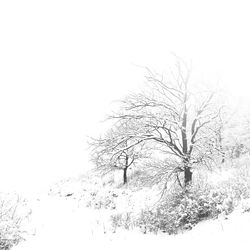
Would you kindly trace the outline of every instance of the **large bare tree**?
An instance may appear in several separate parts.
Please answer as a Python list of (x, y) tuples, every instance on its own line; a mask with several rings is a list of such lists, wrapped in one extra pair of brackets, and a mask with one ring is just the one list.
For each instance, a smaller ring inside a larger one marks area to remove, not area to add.
[(191, 71), (187, 65), (182, 61), (178, 61), (174, 70), (169, 73), (166, 77), (153, 72), (147, 69), (148, 74), (146, 78), (148, 85), (148, 90), (141, 93), (133, 94), (129, 95), (122, 101), (120, 110), (112, 115), (110, 118), (115, 119), (121, 124), (138, 124), (137, 129), (133, 129), (125, 135), (128, 145), (123, 145), (123, 152), (142, 143), (154, 142), (157, 149), (166, 154), (168, 158), (177, 160), (179, 164), (176, 172), (183, 172), (183, 186), (187, 186), (192, 180), (192, 173), (194, 166), (205, 164), (214, 157), (213, 153), (218, 150), (216, 143), (218, 140), (218, 131), (221, 127), (220, 122), (220, 109), (216, 105), (214, 92), (197, 89), (190, 85), (191, 77)]

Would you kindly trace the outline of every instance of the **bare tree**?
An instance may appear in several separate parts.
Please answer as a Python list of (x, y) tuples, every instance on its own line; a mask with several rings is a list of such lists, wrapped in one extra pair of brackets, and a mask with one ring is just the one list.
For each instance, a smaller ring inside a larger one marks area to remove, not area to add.
[(125, 185), (128, 181), (128, 176), (127, 172), (129, 168), (136, 165), (139, 161), (148, 157), (150, 153), (147, 146), (145, 142), (137, 143), (136, 136), (139, 129), (138, 124), (139, 123), (135, 123), (126, 121), (115, 125), (115, 126), (108, 131), (104, 137), (97, 139), (92, 138), (89, 143), (92, 148), (92, 160), (95, 164), (97, 168), (102, 174), (106, 174), (111, 171), (119, 169), (123, 171), (123, 182)]
[(162, 152), (168, 155), (168, 159), (174, 159), (179, 162), (178, 171), (183, 173), (184, 186), (187, 186), (192, 180), (192, 172), (195, 165), (206, 164), (213, 159), (213, 151), (218, 150), (216, 143), (219, 129), (221, 128), (220, 123), (220, 108), (216, 108), (215, 97), (215, 93), (208, 91), (191, 91), (190, 84), (190, 69), (184, 62), (178, 61), (176, 65), (176, 70), (170, 72), (166, 80), (163, 74), (162, 76), (147, 69), (148, 74), (146, 78), (148, 84), (149, 90), (144, 92), (130, 95), (122, 101), (120, 110), (109, 118), (118, 120), (119, 124), (140, 124), (140, 129), (133, 129), (131, 133), (127, 133), (124, 138), (129, 144), (123, 144), (123, 152), (142, 143), (154, 142), (157, 148)]

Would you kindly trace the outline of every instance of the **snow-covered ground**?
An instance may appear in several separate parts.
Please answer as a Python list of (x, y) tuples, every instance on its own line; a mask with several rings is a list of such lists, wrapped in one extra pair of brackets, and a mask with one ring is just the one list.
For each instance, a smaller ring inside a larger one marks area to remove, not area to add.
[(31, 223), (36, 226), (35, 236), (29, 236), (26, 241), (13, 248), (13, 250), (65, 250), (72, 249), (76, 250), (89, 249), (136, 249), (137, 247), (143, 249), (151, 249), (159, 247), (166, 249), (233, 249), (237, 248), (244, 249), (249, 249), (250, 216), (249, 212), (243, 213), (240, 208), (235, 210), (226, 220), (222, 218), (215, 220), (208, 221), (198, 224), (193, 230), (179, 235), (171, 236), (164, 234), (153, 235), (149, 234), (143, 234), (139, 232), (118, 231), (113, 233), (105, 228), (108, 224), (107, 222), (109, 214), (103, 210), (95, 210), (79, 206), (77, 200), (54, 196), (44, 195), (37, 199), (32, 200), (33, 213)]

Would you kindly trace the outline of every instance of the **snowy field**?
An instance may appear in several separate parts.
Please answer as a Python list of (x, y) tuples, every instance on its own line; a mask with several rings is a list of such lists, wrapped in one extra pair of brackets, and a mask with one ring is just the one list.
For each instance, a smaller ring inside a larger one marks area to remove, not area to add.
[[(133, 189), (132, 187), (114, 188), (108, 185), (106, 186), (98, 179), (86, 176), (64, 179), (50, 187), (48, 190), (29, 198), (28, 203), (32, 210), (31, 216), (27, 225), (27, 231), (30, 232), (25, 241), (12, 248), (14, 250), (65, 250), (72, 249), (76, 250), (89, 249), (134, 249), (138, 248), (145, 249), (161, 248), (178, 250), (179, 249), (233, 249), (237, 248), (244, 249), (249, 249), (250, 215), (250, 199), (243, 199), (238, 202), (233, 212), (227, 216), (222, 214), (216, 219), (207, 220), (200, 222), (191, 230), (175, 235), (169, 235), (166, 233), (160, 233), (156, 234), (150, 233), (144, 234), (139, 228), (129, 231), (118, 227), (114, 229), (111, 225), (111, 215), (132, 211), (136, 213), (140, 211), (148, 205), (154, 204), (159, 198), (155, 198), (159, 194), (159, 190), (153, 188)], [(215, 185), (219, 185), (225, 181), (237, 176), (248, 178), (247, 172), (242, 172), (248, 164), (249, 158), (243, 158), (234, 162), (237, 168), (230, 168), (226, 165), (220, 170), (213, 172), (202, 172), (206, 181)], [(99, 206), (98, 202), (105, 202), (106, 196), (110, 202), (107, 207)]]
[(103, 213), (102, 210), (96, 210), (79, 207), (76, 200), (52, 196), (44, 195), (39, 199), (33, 200), (32, 203), (33, 210), (31, 224), (36, 225), (35, 235), (28, 237), (26, 241), (13, 248), (13, 250), (64, 250), (72, 249), (76, 250), (87, 249), (134, 249), (138, 248), (145, 249), (151, 249), (157, 247), (163, 247), (166, 249), (231, 249), (237, 248), (244, 249), (249, 249), (250, 213), (242, 213), (241, 206), (232, 213), (227, 219), (221, 218), (200, 223), (191, 231), (181, 234), (173, 236), (169, 236), (165, 234), (143, 234), (137, 231), (131, 232), (122, 230), (115, 233), (105, 229), (107, 222), (108, 214)]

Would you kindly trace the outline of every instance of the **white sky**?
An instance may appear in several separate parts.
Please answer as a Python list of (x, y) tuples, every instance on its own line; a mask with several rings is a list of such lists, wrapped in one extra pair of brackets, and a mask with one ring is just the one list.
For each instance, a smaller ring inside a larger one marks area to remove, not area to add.
[(250, 49), (249, 25), (250, 21), (249, 7), (241, 1), (135, 1), (109, 1), (85, 1), (65, 0), (21, 1), (1, 0), (0, 5), (0, 165), (1, 169), (0, 180), (0, 189), (16, 188), (23, 190), (35, 190), (61, 177), (74, 175), (85, 171), (89, 166), (85, 140), (87, 135), (98, 135), (102, 125), (98, 122), (110, 111), (109, 103), (123, 96), (129, 91), (143, 83), (144, 71), (135, 65), (150, 67), (161, 72), (167, 67), (173, 52), (192, 63), (194, 72), (199, 73), (201, 81), (219, 81), (233, 93), (235, 97), (241, 96), (248, 97), (250, 77), (249, 71)]

